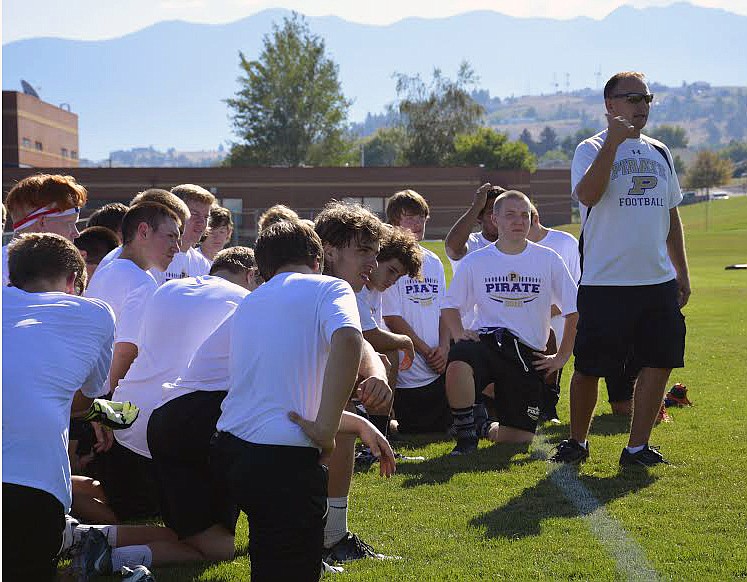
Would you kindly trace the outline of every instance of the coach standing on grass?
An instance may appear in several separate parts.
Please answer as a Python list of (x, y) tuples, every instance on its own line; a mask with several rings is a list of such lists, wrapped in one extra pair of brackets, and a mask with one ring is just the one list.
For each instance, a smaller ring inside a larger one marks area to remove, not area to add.
[(621, 374), (628, 355), (632, 353), (644, 366), (635, 385), (632, 425), (628, 445), (622, 452), (619, 464), (651, 466), (667, 462), (648, 442), (672, 368), (684, 367), (685, 323), (680, 308), (687, 303), (691, 291), (681, 222), (677, 207), (682, 197), (671, 154), (665, 145), (642, 134), (653, 98), (641, 72), (621, 72), (610, 78), (604, 89), (608, 126), (606, 130), (584, 141), (577, 147), (572, 164), (572, 195), (578, 199), (582, 220), (580, 244), (582, 274), (578, 294), (579, 322), (575, 347), (575, 370), (571, 385), (571, 438), (560, 443), (553, 461), (578, 464), (589, 456), (587, 437), (596, 403), (599, 377)]

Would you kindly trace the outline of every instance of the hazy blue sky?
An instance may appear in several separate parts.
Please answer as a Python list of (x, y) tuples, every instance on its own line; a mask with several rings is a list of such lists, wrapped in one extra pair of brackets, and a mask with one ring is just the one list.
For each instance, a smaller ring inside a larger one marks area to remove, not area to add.
[[(336, 15), (347, 20), (372, 24), (388, 24), (407, 17), (417, 16), (428, 18), (444, 17), (473, 10), (492, 10), (519, 17), (544, 17), (565, 19), (584, 16), (600, 19), (619, 6), (626, 4), (641, 7), (669, 5), (673, 0), (412, 0), (379, 0), (375, 2), (363, 2), (358, 0), (206, 0), (2, 0), (2, 43), (25, 38), (43, 36), (54, 36), (83, 39), (103, 39), (124, 35), (159, 21), (177, 19), (207, 23), (222, 23), (236, 20), (268, 8), (283, 7), (314, 16)], [(692, 4), (723, 9), (747, 15), (747, 0), (692, 0)]]

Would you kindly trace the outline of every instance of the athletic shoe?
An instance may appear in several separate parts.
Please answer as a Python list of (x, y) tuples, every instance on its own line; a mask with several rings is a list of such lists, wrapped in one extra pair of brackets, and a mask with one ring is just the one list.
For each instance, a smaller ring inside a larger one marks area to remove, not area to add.
[(324, 550), (323, 561), (329, 563), (342, 563), (367, 558), (382, 560), (401, 559), (396, 556), (388, 556), (376, 552), (373, 547), (363, 541), (355, 534), (347, 532), (345, 536), (330, 548)]
[(585, 448), (576, 440), (571, 438), (560, 442), (556, 448), (556, 452), (554, 454), (549, 460), (556, 463), (573, 464), (578, 464), (586, 460), (589, 456), (589, 445)]
[(102, 399), (94, 399), (89, 410), (82, 419), (84, 421), (93, 421), (98, 422), (113, 430), (125, 429), (130, 427), (136, 420), (139, 414), (139, 408), (129, 402), (122, 402), (110, 401)]
[(462, 437), (464, 438), (457, 439), (457, 443), (453, 450), (451, 451), (450, 456), (460, 456), (467, 455), (477, 450), (478, 446), (478, 437)]
[(692, 406), (692, 402), (687, 398), (687, 388), (684, 384), (676, 383), (670, 389), (667, 393), (664, 400), (664, 405), (667, 407), (679, 407)]
[(672, 417), (668, 413), (663, 402), (657, 415), (656, 424), (663, 423), (661, 422), (668, 423), (673, 421)]
[(149, 570), (144, 565), (139, 565), (132, 569), (125, 566), (123, 566), (121, 570), (122, 580), (126, 580), (129, 582), (155, 582), (155, 578)]
[(321, 566), (321, 576), (327, 573), (334, 574), (342, 573), (345, 570), (340, 566), (335, 566), (329, 564), (323, 560)]
[(72, 565), (73, 572), (77, 577), (77, 582), (86, 582), (94, 575), (107, 575), (112, 573), (111, 548), (105, 536), (99, 529), (91, 528), (81, 536), (81, 543), (80, 550), (74, 555)]
[(67, 559), (71, 558), (74, 551), (79, 547), (81, 533), (77, 531), (79, 525), (79, 521), (66, 513), (65, 518), (65, 527), (63, 531), (63, 538), (59, 553), (60, 559)]
[(623, 466), (641, 466), (650, 467), (659, 464), (670, 464), (663, 457), (659, 451), (659, 447), (651, 447), (647, 444), (642, 450), (636, 453), (630, 453), (625, 447), (622, 452), (619, 463)]

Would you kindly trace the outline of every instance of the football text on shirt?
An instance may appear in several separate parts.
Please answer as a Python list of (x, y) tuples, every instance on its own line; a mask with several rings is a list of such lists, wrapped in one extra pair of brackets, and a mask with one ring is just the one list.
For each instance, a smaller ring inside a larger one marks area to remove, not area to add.
[(631, 182), (627, 197), (619, 197), (619, 206), (651, 206), (664, 207), (664, 200), (660, 197), (643, 197), (650, 190), (656, 188), (659, 183), (659, 178), (668, 179), (668, 171), (663, 165), (656, 161), (645, 158), (625, 158), (614, 163), (610, 178), (613, 182), (622, 176), (631, 176)]

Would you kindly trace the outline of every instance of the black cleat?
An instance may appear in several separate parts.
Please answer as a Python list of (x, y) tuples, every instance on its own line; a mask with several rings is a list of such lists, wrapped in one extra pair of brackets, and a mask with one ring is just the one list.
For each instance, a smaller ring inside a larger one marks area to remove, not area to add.
[(478, 446), (478, 437), (464, 437), (458, 439), (456, 445), (452, 451), (451, 450), (450, 456), (458, 456), (467, 455), (477, 450)]
[(336, 563), (342, 563), (367, 558), (382, 560), (395, 559), (401, 559), (396, 556), (388, 556), (376, 552), (373, 547), (363, 541), (355, 534), (347, 532), (345, 536), (330, 548), (324, 550), (323, 561), (329, 564)]
[(573, 464), (578, 464), (586, 460), (589, 456), (589, 445), (585, 448), (577, 441), (574, 439), (568, 439), (560, 442), (556, 448), (556, 452), (549, 460), (556, 463)]
[(625, 448), (623, 449), (619, 462), (621, 466), (640, 466), (649, 467), (661, 464), (670, 464), (663, 457), (659, 451), (658, 447), (651, 447), (647, 444), (642, 450), (636, 453), (631, 453)]
[(87, 582), (92, 577), (100, 575), (107, 575), (112, 573), (112, 563), (111, 556), (112, 550), (105, 536), (99, 529), (91, 528), (81, 536), (80, 548), (78, 552), (73, 556), (72, 567), (73, 572), (76, 576), (77, 582)]

